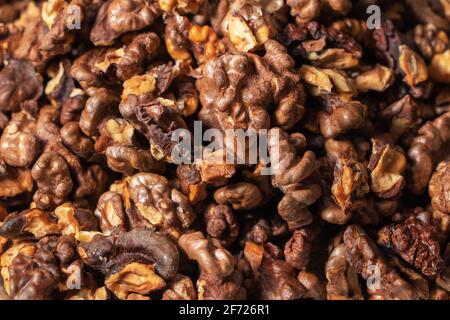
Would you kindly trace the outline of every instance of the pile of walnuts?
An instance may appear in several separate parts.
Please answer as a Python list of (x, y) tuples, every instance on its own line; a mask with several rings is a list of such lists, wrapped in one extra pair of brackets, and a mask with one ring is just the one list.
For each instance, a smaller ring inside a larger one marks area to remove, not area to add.
[[(0, 296), (4, 299), (140, 300), (163, 299), (333, 299), (446, 299), (450, 297), (450, 0), (15, 0), (0, 0)], [(194, 121), (202, 121), (203, 129), (267, 131), (267, 161), (230, 163), (218, 154), (204, 152), (201, 161), (180, 164), (173, 158), (177, 128), (193, 131)], [(378, 28), (370, 28), (366, 11), (371, 4), (382, 8)], [(271, 175), (263, 174), (270, 164)]]

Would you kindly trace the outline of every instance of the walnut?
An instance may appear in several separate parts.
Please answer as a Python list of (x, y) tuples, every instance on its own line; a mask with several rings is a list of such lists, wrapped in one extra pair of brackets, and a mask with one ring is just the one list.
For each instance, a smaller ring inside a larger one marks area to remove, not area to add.
[(431, 178), (428, 188), (431, 199), (431, 203), (434, 209), (444, 214), (449, 215), (450, 213), (450, 206), (449, 191), (450, 185), (448, 180), (450, 167), (450, 161), (439, 163), (437, 167), (435, 172)]
[(189, 258), (195, 260), (199, 263), (200, 269), (210, 275), (213, 275), (220, 278), (224, 278), (228, 276), (233, 272), (235, 263), (234, 258), (226, 249), (216, 248), (205, 238), (201, 232), (194, 232), (196, 233), (184, 234), (179, 238), (178, 243), (180, 247), (186, 254)]
[(254, 185), (246, 182), (242, 182), (234, 185), (228, 185), (217, 190), (214, 194), (214, 199), (220, 204), (230, 204), (235, 210), (252, 209), (258, 207), (263, 201), (262, 195), (259, 189)]
[[(84, 263), (100, 271), (107, 276), (112, 275), (120, 270), (125, 268), (125, 272), (123, 276), (127, 277), (127, 265), (137, 262), (137, 269), (143, 268), (143, 275), (150, 275), (152, 279), (157, 280), (156, 283), (161, 283), (159, 275), (163, 281), (170, 279), (177, 274), (179, 263), (179, 254), (176, 245), (166, 236), (160, 233), (149, 230), (133, 230), (128, 232), (121, 232), (115, 236), (107, 237), (99, 233), (87, 242), (80, 242), (78, 248), (78, 252)], [(112, 278), (120, 281), (121, 276), (119, 274)], [(130, 279), (139, 278), (130, 275)], [(126, 281), (123, 289), (126, 289)], [(145, 281), (143, 285), (145, 288)]]
[(355, 270), (350, 265), (346, 258), (345, 251), (345, 244), (341, 244), (336, 246), (330, 254), (325, 266), (325, 272), (328, 282), (326, 286), (327, 299), (332, 300), (363, 300), (363, 295), (358, 280), (358, 276)]
[(115, 39), (126, 32), (134, 31), (142, 29), (152, 24), (156, 18), (160, 15), (160, 11), (156, 3), (139, 0), (107, 0), (101, 7), (99, 11), (94, 25), (91, 31), (90, 38), (95, 45), (111, 45)]
[(376, 283), (372, 284), (367, 288), (370, 295), (375, 299), (418, 299), (417, 294), (413, 287), (408, 282), (404, 280), (394, 268), (389, 265), (374, 242), (370, 238), (358, 225), (349, 225), (345, 231), (344, 236), (344, 241), (346, 252), (346, 256), (349, 263), (355, 270), (359, 274), (366, 280), (376, 271), (380, 278)]
[(420, 194), (426, 187), (432, 174), (435, 164), (435, 157), (439, 156), (439, 152), (441, 151), (441, 146), (450, 139), (450, 113), (447, 112), (433, 120), (426, 123), (419, 129), (418, 133), (419, 135), (412, 140), (411, 145), (407, 153), (408, 159), (411, 163), (411, 166), (409, 170), (409, 188), (413, 194)]
[(69, 168), (64, 158), (56, 152), (46, 152), (36, 161), (31, 172), (33, 178), (37, 183), (38, 189), (34, 195), (34, 200), (38, 206), (44, 209), (49, 208), (53, 208), (64, 202), (71, 191), (73, 186), (73, 183), (70, 174)]
[(450, 50), (447, 50), (442, 53), (435, 54), (432, 59), (429, 69), (430, 76), (433, 81), (441, 83), (450, 83), (450, 71), (448, 67), (448, 62), (450, 58)]
[(363, 72), (357, 76), (356, 81), (356, 85), (358, 90), (364, 92), (371, 90), (380, 92), (384, 91), (390, 87), (394, 81), (394, 74), (393, 70), (384, 66), (377, 64), (376, 66), (368, 70)]
[(155, 273), (153, 266), (137, 262), (133, 262), (128, 264), (121, 269), (114, 273), (113, 273), (106, 278), (105, 283), (106, 287), (120, 299), (126, 299), (132, 293), (136, 293), (144, 295), (159, 289), (164, 288), (166, 284), (163, 278), (162, 278)]
[(150, 173), (138, 173), (130, 178), (129, 187), (130, 197), (140, 217), (152, 226), (161, 228), (167, 231), (174, 231), (180, 228), (188, 228), (195, 219), (195, 214), (191, 207), (188, 199), (179, 191), (171, 188), (167, 179), (156, 174)]
[(278, 9), (276, 5), (272, 7), (261, 2), (240, 0), (235, 0), (230, 3), (228, 11), (221, 21), (221, 32), (229, 39), (236, 49), (243, 52), (247, 52), (255, 48), (274, 36), (276, 29), (274, 23), (270, 14)]
[(43, 92), (43, 80), (41, 75), (35, 71), (32, 65), (26, 61), (12, 60), (0, 72), (0, 100), (1, 110), (6, 111), (18, 111), (20, 104), (32, 101), (37, 101)]
[(226, 247), (233, 243), (237, 236), (239, 232), (239, 222), (231, 208), (227, 205), (215, 205), (213, 204), (207, 207), (204, 217), (206, 224), (206, 229), (208, 236), (212, 243), (218, 247)]
[(182, 275), (176, 275), (167, 283), (165, 291), (163, 293), (162, 300), (195, 300), (197, 297), (196, 291), (194, 285), (189, 277)]
[(384, 247), (389, 248), (399, 255), (405, 260), (420, 270), (425, 276), (434, 277), (438, 275), (444, 268), (444, 262), (440, 256), (440, 249), (439, 244), (435, 236), (432, 226), (413, 216), (411, 216), (400, 224), (384, 226), (378, 233), (378, 243)]
[(264, 43), (266, 54), (262, 57), (252, 54), (233, 54), (227, 53), (218, 58), (210, 60), (202, 66), (203, 77), (197, 80), (196, 85), (199, 91), (202, 107), (198, 117), (208, 126), (224, 130), (232, 128), (252, 129), (262, 129), (269, 127), (269, 116), (267, 112), (268, 103), (276, 104), (275, 113), (275, 123), (285, 128), (291, 128), (303, 115), (304, 92), (299, 83), (299, 76), (292, 69), (294, 62), (287, 54), (285, 48), (275, 41), (270, 40)]
[(359, 129), (365, 126), (367, 115), (367, 106), (358, 101), (354, 101), (343, 95), (327, 95), (322, 98), (324, 110), (319, 112), (318, 116), (321, 134), (328, 138), (333, 138), (346, 132), (353, 129)]
[(55, 218), (47, 212), (36, 208), (34, 209), (30, 209), (8, 215), (2, 223), (0, 227), (0, 235), (10, 239), (39, 239), (46, 236), (60, 233), (60, 230)]
[(13, 113), (11, 120), (3, 131), (0, 140), (0, 153), (4, 161), (8, 164), (17, 167), (29, 167), (38, 155), (40, 148), (40, 142), (36, 135), (36, 119), (27, 113), (23, 112)]

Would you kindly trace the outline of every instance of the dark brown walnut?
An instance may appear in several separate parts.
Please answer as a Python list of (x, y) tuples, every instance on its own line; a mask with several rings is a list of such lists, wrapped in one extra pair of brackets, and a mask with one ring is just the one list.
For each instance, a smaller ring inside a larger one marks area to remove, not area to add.
[(149, 150), (138, 149), (131, 147), (116, 145), (108, 147), (105, 151), (105, 155), (107, 159), (108, 167), (114, 171), (123, 173), (126, 175), (132, 175), (137, 172), (157, 172), (161, 173), (164, 166), (154, 158)]
[(189, 277), (179, 274), (177, 274), (168, 282), (165, 290), (162, 296), (162, 300), (197, 300), (197, 295), (196, 290), (192, 281)]
[(53, 143), (48, 145), (47, 144), (46, 152), (54, 152), (62, 156), (65, 160), (73, 177), (75, 178), (74, 183), (74, 198), (78, 200), (87, 197), (97, 198), (104, 190), (108, 181), (108, 177), (104, 169), (100, 166), (96, 164), (84, 168), (79, 158), (72, 153), (61, 143)]
[(217, 203), (222, 204), (227, 204), (231, 205), (234, 209), (239, 210), (246, 210), (253, 209), (259, 207), (262, 203), (263, 197), (258, 187), (250, 183), (242, 182), (233, 185), (229, 185), (219, 188), (214, 194), (214, 198)]
[(384, 110), (381, 111), (381, 116), (382, 118), (390, 120), (391, 123), (390, 128), (390, 133), (394, 138), (398, 138), (406, 134), (412, 130), (416, 129), (420, 122), (419, 115), (419, 106), (411, 95), (407, 94), (400, 99), (387, 106)]
[(302, 298), (306, 290), (304, 286), (297, 280), (295, 270), (285, 261), (269, 257), (263, 259), (261, 267), (258, 285), (259, 290), (259, 298), (266, 300), (293, 300)]
[(40, 148), (40, 142), (36, 135), (36, 119), (29, 114), (24, 112), (16, 112), (18, 113), (13, 113), (11, 119), (3, 131), (0, 140), (0, 154), (3, 160), (9, 165), (17, 167), (29, 167), (38, 155)]
[(202, 272), (217, 278), (225, 278), (234, 272), (235, 264), (235, 259), (230, 252), (222, 248), (217, 248), (208, 241), (200, 231), (192, 233), (184, 234), (179, 238), (178, 245), (190, 259), (197, 261)]
[(449, 40), (447, 35), (444, 30), (438, 29), (434, 24), (430, 24), (420, 25), (420, 24), (415, 27), (414, 32), (414, 41), (419, 50), (423, 57), (427, 59), (428, 61), (432, 59), (435, 54), (439, 54), (444, 52), (448, 48), (449, 44)]
[(51, 79), (47, 83), (44, 91), (53, 106), (60, 108), (70, 97), (72, 93), (75, 89), (75, 82), (70, 74), (71, 64), (69, 60), (63, 60), (48, 66), (47, 70), (47, 74)]
[(369, 162), (368, 167), (371, 179), (370, 182), (371, 191), (381, 198), (386, 199), (392, 198), (398, 196), (406, 183), (403, 174), (406, 168), (407, 161), (403, 150), (399, 147), (382, 138), (376, 137), (372, 139), (372, 151)]
[(157, 55), (160, 45), (160, 40), (157, 34), (150, 32), (134, 35), (124, 47), (108, 49), (103, 57), (96, 61), (95, 66), (97, 68), (106, 74), (114, 74), (120, 80), (125, 81), (133, 77), (133, 76), (143, 74), (148, 63)]
[(328, 281), (326, 285), (326, 294), (328, 300), (362, 300), (364, 299), (358, 278), (358, 274), (356, 272), (346, 259), (346, 251), (345, 246), (342, 242), (334, 248), (329, 257), (325, 265), (325, 274)]
[(60, 120), (61, 126), (71, 121), (79, 121), (81, 113), (84, 108), (87, 98), (83, 90), (78, 88), (74, 88), (71, 92), (69, 96), (64, 102), (61, 108), (60, 116)]
[(233, 271), (231, 274), (225, 277), (218, 277), (213, 274), (209, 274), (202, 270), (199, 279), (197, 280), (198, 300), (242, 300), (246, 299), (246, 289), (242, 286), (243, 282), (243, 277), (242, 273), (238, 270)]
[(393, 68), (395, 72), (399, 77), (403, 77), (403, 81), (410, 89), (411, 94), (416, 97), (425, 96), (427, 92), (426, 87), (430, 85), (428, 81), (429, 75), (427, 67), (422, 57), (407, 45), (391, 20), (387, 20), (382, 23), (381, 28), (373, 31), (372, 35), (377, 55), (379, 59), (386, 63), (388, 67)]
[(265, 55), (261, 57), (255, 54), (235, 54), (227, 53), (217, 58), (210, 60), (202, 66), (202, 77), (195, 82), (200, 95), (202, 107), (198, 117), (208, 126), (224, 130), (229, 129), (264, 129), (270, 126), (269, 105), (276, 105), (273, 114), (273, 122), (283, 128), (291, 128), (302, 118), (304, 111), (304, 94), (298, 74), (293, 70), (294, 62), (282, 45), (273, 40), (269, 40), (264, 43)]
[(325, 283), (315, 274), (311, 272), (305, 271), (300, 271), (297, 276), (297, 280), (305, 287), (306, 291), (304, 295), (304, 299), (322, 300), (326, 300), (326, 294)]
[(14, 203), (14, 199), (20, 198), (22, 196), (30, 195), (30, 193), (33, 189), (34, 183), (30, 170), (12, 167), (5, 165), (3, 174), (0, 178), (0, 198), (2, 202), (6, 202), (11, 199)]
[(38, 243), (33, 254), (29, 255), (28, 254), (20, 253), (13, 259), (8, 269), (8, 279), (9, 295), (15, 300), (40, 300), (49, 299), (52, 292), (56, 288), (60, 278), (59, 261), (54, 255), (53, 250), (46, 245), (45, 238)]
[(286, 2), (290, 8), (291, 15), (295, 17), (297, 23), (304, 23), (312, 21), (317, 19), (322, 12), (329, 14), (338, 15), (345, 15), (351, 10), (352, 6), (352, 2), (348, 0), (324, 0), (326, 1), (318, 0), (290, 0)]
[(419, 129), (418, 134), (412, 141), (407, 154), (410, 165), (407, 179), (409, 190), (414, 194), (419, 194), (423, 192), (430, 180), (436, 162), (435, 158), (440, 156), (440, 153), (445, 152), (445, 145), (450, 139), (450, 111), (441, 115), (432, 121), (427, 122)]
[(86, 9), (87, 4), (83, 1), (76, 0), (67, 2), (59, 0), (48, 0), (42, 7), (42, 19), (45, 24), (45, 32), (39, 44), (40, 53), (45, 60), (49, 60), (55, 56), (62, 55), (70, 51), (74, 39), (79, 30), (85, 22), (87, 15)]
[(431, 198), (431, 202), (433, 209), (438, 211), (446, 215), (450, 215), (450, 161), (444, 161), (439, 163), (437, 167), (435, 172), (431, 178), (428, 188), (429, 195)]
[(208, 206), (205, 212), (204, 217), (206, 225), (206, 231), (208, 235), (208, 239), (217, 247), (227, 247), (232, 244), (238, 235), (239, 231), (239, 222), (235, 214), (229, 205), (222, 204), (212, 204)]
[(160, 173), (164, 172), (164, 165), (156, 160), (151, 153), (150, 150), (142, 149), (138, 141), (134, 127), (128, 122), (121, 118), (110, 118), (101, 124), (100, 129), (100, 136), (97, 140), (95, 146), (96, 153), (103, 153), (106, 157), (108, 167), (114, 171), (123, 173), (130, 176), (138, 171), (148, 171)]
[(440, 255), (440, 247), (436, 237), (432, 226), (412, 215), (404, 221), (398, 224), (393, 224), (385, 226), (378, 232), (378, 243), (382, 246), (392, 250), (406, 261), (421, 271), (425, 276), (434, 277), (438, 275), (443, 269), (445, 264)]
[(73, 152), (73, 153), (81, 158), (87, 159), (93, 154), (94, 150), (94, 144), (93, 140), (83, 134), (78, 123), (74, 121), (64, 123), (64, 126), (60, 130), (60, 136), (63, 144)]
[(95, 45), (111, 45), (116, 38), (125, 33), (142, 29), (151, 25), (160, 14), (160, 10), (156, 2), (140, 0), (107, 0), (102, 6), (99, 11), (94, 25), (91, 31), (90, 38)]
[(107, 275), (115, 274), (131, 263), (136, 263), (153, 266), (157, 273), (167, 281), (177, 274), (179, 263), (179, 256), (177, 247), (168, 237), (160, 233), (147, 230), (133, 230), (126, 232), (121, 232), (115, 236), (106, 237), (100, 234), (94, 236), (90, 242), (81, 242), (78, 247), (78, 253), (85, 263)]
[(37, 206), (43, 209), (52, 209), (65, 201), (72, 190), (73, 184), (70, 174), (69, 168), (64, 158), (56, 152), (46, 152), (40, 156), (34, 165), (31, 172), (33, 179), (37, 182), (38, 189), (35, 193), (33, 198)]
[(325, 138), (334, 138), (350, 130), (360, 129), (366, 125), (367, 115), (367, 106), (358, 101), (352, 99), (344, 95), (336, 95), (333, 94), (324, 96), (321, 98), (323, 110), (318, 113), (318, 119), (320, 127), (320, 131)]
[(114, 90), (120, 90), (120, 85), (118, 79), (109, 74), (105, 74), (101, 69), (96, 66), (97, 63), (105, 60), (105, 56), (107, 51), (105, 48), (95, 48), (85, 52), (76, 58), (73, 63), (71, 69), (71, 75), (78, 82), (85, 93), (89, 96), (94, 96), (97, 90), (102, 88), (110, 90), (114, 93)]
[(362, 55), (362, 48), (353, 37), (339, 30), (332, 27), (326, 27), (315, 21), (304, 24), (288, 24), (282, 32), (278, 36), (281, 42), (288, 47), (289, 53), (295, 58), (308, 59), (313, 64), (323, 68), (336, 69), (347, 69), (357, 66)]
[(272, 235), (272, 227), (269, 221), (264, 218), (259, 218), (261, 219), (246, 221), (242, 228), (244, 236), (241, 241), (243, 245), (248, 242), (252, 242), (261, 245), (265, 243), (269, 240)]
[[(175, 138), (175, 131), (178, 129), (187, 129), (187, 125), (178, 113), (175, 106), (167, 105), (165, 100), (157, 99), (150, 99), (141, 103), (138, 102), (133, 106), (134, 110), (133, 110), (136, 121), (128, 118), (139, 131), (141, 131), (150, 142), (152, 155), (159, 160), (164, 159), (168, 161), (172, 161), (172, 151), (177, 142), (173, 141)], [(132, 99), (136, 98), (134, 94)]]
[(287, 263), (294, 268), (299, 270), (303, 270), (309, 263), (312, 246), (312, 242), (316, 236), (316, 232), (313, 228), (309, 227), (299, 229), (295, 230), (292, 236), (286, 243), (284, 249), (284, 255)]
[(98, 134), (98, 130), (100, 125), (102, 121), (106, 120), (107, 117), (116, 115), (120, 112), (118, 110), (119, 100), (116, 96), (112, 95), (108, 90), (102, 88), (96, 91), (94, 95), (87, 100), (85, 107), (81, 114), (79, 122), (79, 126), (82, 132), (89, 137), (92, 137)]
[[(447, 17), (445, 15), (446, 12), (444, 10), (441, 6), (448, 5), (445, 1), (434, 1), (420, 0), (416, 1), (410, 0), (405, 1), (410, 7), (412, 11), (419, 21), (426, 23), (431, 24), (440, 29), (443, 29), (447, 31), (450, 29), (450, 24)], [(441, 2), (441, 4), (438, 3)]]
[(190, 43), (188, 38), (189, 30), (191, 26), (189, 19), (186, 17), (178, 15), (170, 15), (164, 20), (165, 24), (165, 44), (167, 48), (168, 53), (174, 60), (183, 62), (184, 63), (191, 63)]
[(97, 207), (94, 214), (99, 221), (100, 229), (104, 235), (108, 236), (117, 231), (125, 231), (126, 223), (126, 216), (122, 198), (118, 193), (112, 191), (108, 191), (103, 193), (98, 200)]
[(55, 234), (59, 234), (60, 232), (56, 219), (47, 212), (40, 209), (30, 209), (20, 212), (12, 213), (5, 218), (0, 227), (0, 236), (10, 239), (39, 239), (45, 236)]
[(286, 194), (278, 204), (278, 213), (284, 220), (288, 222), (290, 229), (296, 229), (311, 223), (312, 217), (307, 207), (313, 204), (321, 196), (321, 187), (315, 184), (301, 183), (313, 173), (316, 168), (315, 159), (315, 154), (310, 150), (305, 151), (303, 150), (306, 145), (306, 138), (301, 134), (294, 134), (290, 135), (278, 128), (273, 128), (269, 130), (268, 140), (268, 145), (272, 178), (272, 185), (281, 189)]
[(389, 264), (397, 270), (405, 280), (407, 280), (415, 289), (420, 300), (424, 300), (429, 299), (430, 295), (430, 285), (425, 277), (413, 269), (410, 265), (405, 262), (400, 258), (392, 255), (388, 255)]
[(352, 268), (365, 279), (370, 281), (367, 284), (367, 291), (371, 296), (372, 299), (403, 300), (418, 299), (417, 293), (411, 285), (401, 277), (399, 273), (391, 266), (387, 262), (376, 245), (360, 226), (356, 225), (349, 225), (345, 231), (344, 236), (344, 241), (347, 259)]
[(43, 92), (43, 80), (41, 75), (35, 71), (33, 66), (26, 61), (12, 60), (0, 71), (0, 102), (1, 110), (6, 111), (18, 111), (20, 104), (33, 101), (37, 101)]
[(321, 187), (316, 184), (307, 184), (303, 185), (297, 185), (287, 191), (284, 196), (278, 204), (278, 213), (282, 219), (286, 221), (290, 230), (293, 230), (308, 225), (312, 222), (312, 216), (308, 207), (316, 202), (321, 197)]
[(179, 181), (182, 192), (188, 197), (190, 201), (193, 205), (207, 197), (206, 184), (202, 180), (199, 170), (196, 169), (194, 165), (185, 164), (181, 164), (177, 166), (176, 174)]
[(308, 150), (302, 154), (301, 151), (306, 145), (306, 138), (301, 134), (294, 134), (290, 135), (278, 128), (273, 128), (269, 130), (268, 143), (269, 154), (271, 163), (272, 183), (275, 187), (281, 187), (299, 183), (309, 177), (316, 168), (315, 163), (315, 156), (313, 152)]
[(59, 124), (57, 122), (59, 115), (59, 110), (55, 107), (51, 105), (46, 105), (39, 109), (37, 118), (36, 127), (36, 135), (43, 144), (46, 144), (60, 141), (61, 139), (59, 134), (60, 128)]
[(208, 185), (216, 186), (221, 186), (226, 185), (228, 181), (232, 176), (236, 174), (237, 169), (235, 163), (230, 163), (226, 159), (224, 149), (223, 149), (212, 152), (202, 152), (202, 157), (195, 166), (196, 170), (199, 172), (200, 176), (202, 182)]

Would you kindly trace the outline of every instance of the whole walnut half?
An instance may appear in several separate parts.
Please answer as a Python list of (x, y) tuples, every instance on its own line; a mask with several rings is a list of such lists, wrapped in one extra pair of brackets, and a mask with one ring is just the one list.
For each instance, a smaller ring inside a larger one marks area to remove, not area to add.
[(90, 38), (95, 45), (111, 45), (117, 37), (127, 32), (139, 30), (151, 25), (160, 13), (159, 8), (155, 2), (142, 0), (107, 0), (101, 7), (97, 15), (95, 23), (91, 31)]
[(38, 100), (43, 92), (43, 80), (41, 75), (35, 71), (33, 66), (28, 62), (21, 60), (13, 60), (0, 71), (0, 109), (3, 111), (18, 111), (20, 104)]
[(53, 208), (62, 203), (66, 200), (70, 192), (72, 191), (73, 183), (68, 166), (64, 157), (55, 152), (46, 152), (36, 161), (31, 172), (33, 178), (37, 183), (38, 188), (33, 198), (37, 206), (43, 208)]
[(291, 128), (302, 118), (304, 111), (304, 94), (299, 75), (293, 70), (294, 62), (282, 45), (272, 39), (264, 43), (265, 55), (261, 57), (255, 54), (235, 54), (227, 53), (217, 58), (210, 60), (202, 66), (202, 77), (196, 81), (196, 86), (199, 91), (202, 107), (198, 117), (208, 126), (224, 130), (229, 129), (264, 129), (269, 127), (270, 123), (269, 105), (274, 104), (273, 122), (283, 128)]

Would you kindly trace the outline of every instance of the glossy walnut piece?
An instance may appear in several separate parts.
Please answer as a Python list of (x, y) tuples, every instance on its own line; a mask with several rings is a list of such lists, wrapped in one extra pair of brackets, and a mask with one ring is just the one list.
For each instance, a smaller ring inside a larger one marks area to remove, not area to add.
[(161, 12), (156, 2), (152, 2), (141, 0), (109, 0), (103, 4), (99, 11), (94, 25), (91, 31), (90, 38), (95, 45), (110, 45), (121, 35), (127, 32), (139, 30), (151, 25)]
[(38, 189), (35, 193), (33, 198), (37, 206), (43, 209), (51, 209), (63, 203), (67, 198), (73, 187), (73, 183), (70, 174), (69, 168), (64, 158), (59, 154), (55, 152), (45, 152), (35, 163), (31, 172), (33, 178), (37, 183)]
[(347, 259), (350, 264), (355, 270), (359, 274), (366, 280), (373, 274), (374, 269), (378, 276), (375, 285), (368, 284), (368, 292), (373, 299), (403, 300), (418, 299), (417, 293), (411, 285), (401, 277), (399, 273), (391, 266), (387, 262), (376, 245), (360, 226), (356, 225), (349, 225), (344, 233), (344, 241)]
[(229, 275), (233, 272), (235, 263), (234, 258), (228, 250), (214, 247), (204, 236), (200, 231), (192, 233), (183, 234), (178, 241), (180, 247), (190, 259), (197, 261), (202, 271), (220, 278), (223, 278)]
[(311, 151), (307, 150), (302, 155), (301, 151), (306, 146), (306, 138), (302, 135), (290, 135), (278, 128), (273, 128), (269, 130), (269, 153), (271, 162), (272, 178), (272, 183), (274, 187), (279, 187), (286, 194), (278, 204), (278, 213), (288, 224), (291, 230), (310, 224), (312, 221), (312, 217), (307, 207), (313, 204), (321, 195), (321, 189), (319, 185), (308, 183), (302, 183), (316, 170), (315, 159), (315, 154)]
[(422, 272), (425, 276), (432, 277), (436, 277), (444, 268), (445, 264), (440, 255), (440, 247), (434, 231), (433, 226), (426, 222), (415, 216), (411, 216), (404, 221), (398, 224), (387, 225), (380, 229), (378, 233), (378, 243), (382, 246), (391, 250), (403, 258), (407, 262), (411, 264)]
[(411, 165), (408, 171), (408, 189), (414, 194), (419, 194), (423, 192), (429, 182), (435, 166), (436, 157), (439, 157), (441, 152), (444, 151), (443, 146), (450, 141), (450, 111), (441, 115), (433, 120), (426, 123), (419, 129), (418, 134), (412, 141), (407, 154), (408, 159)]
[(431, 202), (433, 209), (438, 211), (445, 215), (450, 216), (450, 161), (444, 161), (439, 163), (436, 170), (431, 178), (428, 188), (429, 192), (429, 196), (431, 197)]

